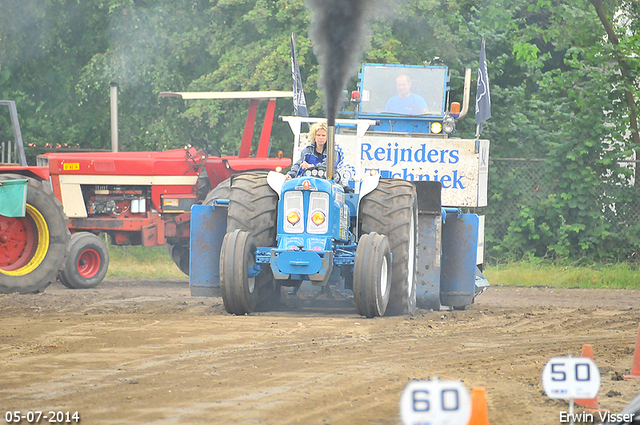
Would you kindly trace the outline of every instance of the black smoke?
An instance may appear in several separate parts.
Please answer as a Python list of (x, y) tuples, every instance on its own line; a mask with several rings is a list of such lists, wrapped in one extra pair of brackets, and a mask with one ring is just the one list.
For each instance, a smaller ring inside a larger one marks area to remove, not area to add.
[(366, 36), (365, 26), (369, 16), (374, 12), (376, 0), (306, 0), (313, 12), (312, 24), (309, 30), (309, 34), (313, 44), (313, 50), (319, 61), (321, 73), (319, 83), (324, 92), (328, 125), (333, 127), (342, 96), (342, 91), (345, 87), (349, 76), (355, 73)]

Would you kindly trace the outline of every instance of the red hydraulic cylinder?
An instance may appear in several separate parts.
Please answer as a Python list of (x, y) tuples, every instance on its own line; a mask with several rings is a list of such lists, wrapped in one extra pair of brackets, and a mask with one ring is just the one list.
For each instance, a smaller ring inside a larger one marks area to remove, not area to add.
[(253, 135), (256, 114), (257, 108), (259, 101), (258, 99), (251, 99), (249, 109), (247, 116), (240, 149), (238, 157), (241, 158), (249, 158), (251, 151), (251, 143)]
[(256, 157), (261, 158), (267, 158), (272, 127), (276, 100), (271, 98), (268, 102), (266, 113), (263, 126), (259, 145)]

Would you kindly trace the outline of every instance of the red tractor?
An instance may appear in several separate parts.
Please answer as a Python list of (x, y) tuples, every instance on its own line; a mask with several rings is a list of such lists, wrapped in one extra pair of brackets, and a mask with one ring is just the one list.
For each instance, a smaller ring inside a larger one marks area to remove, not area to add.
[(13, 155), (11, 150), (12, 144), (3, 142), (1, 146), (0, 187), (0, 293), (9, 293), (14, 292), (27, 293), (40, 291), (56, 279), (59, 269), (64, 265), (69, 237), (68, 220), (64, 214), (61, 203), (47, 186), (41, 183), (49, 180), (49, 170), (45, 167), (27, 167), (15, 103), (11, 101), (0, 101), (0, 106), (8, 106), (15, 140)]
[[(190, 209), (192, 205), (212, 201), (225, 187), (218, 185), (234, 174), (250, 171), (266, 171), (289, 167), (292, 161), (287, 158), (268, 158), (271, 131), (277, 98), (292, 97), (292, 92), (261, 92), (161, 93), (162, 97), (180, 97), (184, 99), (249, 99), (250, 104), (238, 156), (210, 156), (192, 147), (161, 152), (135, 152), (49, 153), (37, 157), (37, 167), (22, 166), (0, 166), (0, 183), (11, 180), (27, 180), (26, 214), (22, 217), (7, 217), (0, 208), (0, 293), (16, 292), (25, 293), (43, 290), (58, 276), (64, 285), (71, 288), (91, 288), (99, 284), (107, 273), (109, 258), (106, 243), (98, 235), (107, 233), (115, 245), (168, 246), (173, 260), (185, 274), (189, 274)], [(268, 100), (266, 113), (257, 151), (252, 155), (251, 143), (259, 100)], [(18, 149), (22, 148), (19, 126), (11, 114)], [(7, 202), (6, 196), (0, 187), (0, 205)], [(47, 205), (38, 205), (45, 198)]]

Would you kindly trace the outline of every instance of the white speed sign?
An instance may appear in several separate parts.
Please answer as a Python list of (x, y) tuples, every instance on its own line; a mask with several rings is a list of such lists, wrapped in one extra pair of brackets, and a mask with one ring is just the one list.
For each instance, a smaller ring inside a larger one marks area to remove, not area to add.
[(426, 381), (411, 381), (404, 388), (400, 401), (400, 414), (403, 425), (423, 424), (436, 425), (467, 425), (471, 415), (471, 406), (469, 392), (461, 382), (455, 381), (441, 381), (437, 379)]
[(547, 396), (552, 399), (573, 399), (580, 398), (584, 399), (593, 398), (597, 396), (600, 386), (600, 373), (594, 361), (587, 357), (553, 357), (544, 367), (542, 375), (542, 382), (543, 388)]

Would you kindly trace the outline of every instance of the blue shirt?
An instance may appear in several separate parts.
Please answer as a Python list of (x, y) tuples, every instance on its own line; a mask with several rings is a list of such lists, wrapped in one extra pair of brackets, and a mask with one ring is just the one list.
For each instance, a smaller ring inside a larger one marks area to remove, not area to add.
[[(311, 144), (306, 146), (301, 150), (299, 159), (293, 164), (288, 174), (292, 178), (298, 177), (303, 174), (304, 170), (300, 167), (303, 161), (311, 165), (326, 172), (326, 143), (322, 154), (318, 153), (316, 149), (316, 143)], [(348, 174), (351, 179), (355, 172), (354, 168), (343, 163), (344, 156), (342, 151), (339, 146), (335, 143), (335, 161), (334, 170), (339, 172), (334, 173), (334, 180), (338, 183), (343, 179), (340, 171), (344, 172), (346, 168), (350, 173)]]
[(421, 96), (411, 93), (408, 97), (402, 98), (398, 95), (395, 96), (389, 99), (385, 107), (385, 112), (390, 112), (411, 115), (419, 115), (423, 114), (423, 111), (427, 109), (427, 103)]

